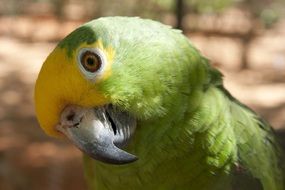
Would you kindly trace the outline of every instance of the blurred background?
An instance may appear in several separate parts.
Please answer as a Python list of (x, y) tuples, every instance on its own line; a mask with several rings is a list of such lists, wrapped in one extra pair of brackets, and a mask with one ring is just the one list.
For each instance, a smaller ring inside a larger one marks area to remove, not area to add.
[(270, 122), (276, 130), (284, 146), (285, 126), (285, 0), (135, 0), (29, 0), (0, 0), (0, 190), (71, 190), (86, 189), (83, 177), (81, 153), (68, 142), (47, 137), (39, 127), (35, 117), (33, 101), (33, 90), (36, 77), (43, 62), (58, 41), (81, 24), (89, 20), (103, 16), (121, 15), (128, 16), (137, 16), (154, 19), (181, 29), (204, 55), (210, 59), (212, 64), (223, 72), (226, 86), (234, 96), (251, 107)]

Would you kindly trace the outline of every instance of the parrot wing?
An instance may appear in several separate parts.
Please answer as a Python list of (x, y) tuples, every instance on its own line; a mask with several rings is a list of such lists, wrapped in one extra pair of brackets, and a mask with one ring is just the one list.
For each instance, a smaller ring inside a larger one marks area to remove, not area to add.
[[(284, 179), (283, 176), (283, 171), (279, 168), (282, 166), (281, 161), (282, 154), (272, 129), (270, 125), (265, 121), (254, 113), (251, 109), (247, 107), (231, 96), (227, 90), (223, 89), (223, 90), (232, 101), (230, 109), (232, 113), (233, 118), (233, 122), (234, 132), (236, 137), (238, 152), (238, 159), (239, 157), (237, 168), (235, 173), (238, 179), (239, 180), (244, 179), (244, 184), (248, 188), (252, 189), (251, 186), (252, 184), (260, 188), (257, 189), (262, 189), (261, 186), (263, 186), (264, 190), (283, 190)], [(245, 183), (249, 179), (253, 177), (256, 180), (251, 180), (251, 184), (251, 185)]]

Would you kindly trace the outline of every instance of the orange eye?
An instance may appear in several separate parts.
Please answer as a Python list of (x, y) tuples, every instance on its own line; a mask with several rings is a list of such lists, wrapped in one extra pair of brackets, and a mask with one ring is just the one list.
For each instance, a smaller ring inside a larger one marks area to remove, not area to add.
[(80, 60), (81, 64), (86, 71), (93, 73), (97, 71), (101, 68), (102, 62), (101, 58), (100, 57), (100, 56), (95, 53), (91, 51), (87, 51), (82, 54), (84, 55), (82, 55)]

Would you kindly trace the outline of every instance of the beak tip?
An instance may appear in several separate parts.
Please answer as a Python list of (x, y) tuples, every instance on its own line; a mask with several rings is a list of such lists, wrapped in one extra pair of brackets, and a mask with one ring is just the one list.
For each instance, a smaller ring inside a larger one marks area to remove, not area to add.
[(138, 160), (138, 157), (134, 155), (130, 154), (129, 158), (128, 159), (122, 160), (123, 161), (118, 164), (128, 164), (134, 162)]
[(129, 153), (122, 150), (120, 150), (120, 155), (114, 156), (107, 156), (103, 154), (89, 154), (86, 152), (90, 157), (94, 159), (108, 164), (121, 165), (128, 164), (134, 162), (138, 160), (138, 157), (134, 155)]
[(127, 158), (120, 160), (116, 160), (112, 163), (111, 164), (121, 165), (128, 164), (132, 163), (138, 160), (138, 157), (133, 155), (129, 155), (131, 156), (128, 158)]

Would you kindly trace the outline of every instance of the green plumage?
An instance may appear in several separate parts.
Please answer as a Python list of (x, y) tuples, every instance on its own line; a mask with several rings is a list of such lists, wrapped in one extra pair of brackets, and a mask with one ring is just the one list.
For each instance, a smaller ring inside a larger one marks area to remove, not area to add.
[(95, 161), (86, 156), (84, 160), (87, 180), (90, 188), (99, 190), (108, 189), (153, 189), (157, 190), (178, 189), (202, 190), (207, 189), (227, 190), (232, 189), (250, 189), (283, 190), (283, 180), (282, 173), (279, 167), (280, 157), (279, 149), (269, 125), (264, 122), (253, 112), (234, 99), (223, 87), (221, 73), (210, 66), (207, 61), (179, 31), (154, 21), (135, 18), (112, 17), (95, 20), (84, 25), (68, 36), (64, 41), (60, 43), (60, 47), (66, 48), (70, 57), (75, 48), (84, 42), (91, 43), (99, 39), (103, 41), (104, 47), (111, 47), (116, 51), (112, 66), (112, 73), (109, 78), (98, 84), (99, 91), (110, 99), (112, 103), (137, 117), (138, 121), (137, 129), (131, 143), (125, 148), (130, 152), (138, 156), (139, 160), (133, 163), (125, 165), (110, 165)]

